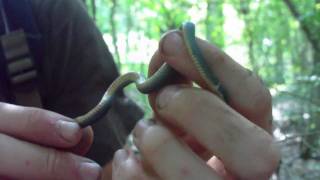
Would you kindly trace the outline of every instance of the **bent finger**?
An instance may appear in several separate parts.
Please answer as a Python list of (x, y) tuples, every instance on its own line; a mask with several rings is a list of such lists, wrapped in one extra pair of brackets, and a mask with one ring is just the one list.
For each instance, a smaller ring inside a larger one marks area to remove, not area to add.
[(181, 143), (165, 128), (163, 126), (157, 125), (148, 126), (147, 124), (142, 121), (141, 120), (135, 128), (134, 133), (135, 139), (135, 143), (141, 152), (144, 159), (152, 168), (162, 179), (178, 179), (191, 180), (198, 179), (207, 180), (220, 179), (218, 175), (203, 161), (199, 158), (186, 146)]
[(71, 179), (88, 180), (95, 180), (99, 178), (101, 169), (96, 163), (88, 159), (66, 152), (64, 152), (44, 147), (19, 140), (3, 134), (0, 134), (0, 176), (8, 177), (14, 179), (31, 179), (29, 180), (46, 179), (50, 180), (52, 179), (67, 180)]

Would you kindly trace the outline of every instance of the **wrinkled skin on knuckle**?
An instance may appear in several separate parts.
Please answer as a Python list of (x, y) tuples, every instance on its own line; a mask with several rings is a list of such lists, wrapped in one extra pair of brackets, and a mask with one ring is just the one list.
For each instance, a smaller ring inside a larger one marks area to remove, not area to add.
[(42, 110), (37, 108), (27, 108), (25, 112), (26, 112), (27, 116), (26, 123), (25, 122), (26, 128), (30, 128), (36, 124), (36, 123), (40, 123), (39, 122), (48, 120), (48, 117), (45, 111)]
[(59, 169), (58, 167), (60, 163), (62, 158), (63, 158), (61, 153), (54, 149), (51, 149), (46, 152), (46, 158), (45, 165), (44, 170), (45, 168), (45, 173), (47, 173), (51, 175), (56, 179), (62, 178), (60, 177), (56, 177), (53, 175), (59, 175), (58, 170)]
[(62, 152), (58, 150), (54, 149), (48, 149), (45, 155), (45, 160), (43, 169), (44, 169), (43, 175), (46, 177), (50, 177), (54, 180), (75, 179), (79, 179), (79, 171), (78, 173), (79, 166), (76, 159), (73, 159), (76, 157), (73, 157), (71, 153)]
[[(54, 120), (49, 118), (45, 111), (42, 110), (37, 108), (28, 108), (28, 110), (26, 110), (27, 118), (23, 128), (27, 130), (28, 132), (32, 131), (32, 133), (29, 133), (32, 138), (33, 139), (37, 139), (37, 140), (42, 142), (46, 140), (50, 134), (50, 137), (54, 132), (45, 133), (46, 131), (46, 129), (35, 129), (35, 127), (40, 126), (50, 128), (51, 130), (54, 129)], [(41, 125), (38, 124), (41, 123)]]
[(272, 97), (270, 93), (269, 89), (263, 86), (260, 90), (257, 91), (256, 96), (255, 95), (253, 101), (252, 105), (257, 115), (266, 114), (270, 113), (272, 106)]
[(272, 98), (268, 88), (264, 85), (261, 79), (257, 75), (253, 74), (249, 77), (248, 82), (248, 87), (250, 87), (250, 89), (248, 89), (248, 95), (249, 102), (251, 102), (249, 107), (248, 107), (253, 113), (254, 114), (258, 115), (265, 114), (269, 113), (272, 105)]
[(28, 124), (32, 124), (42, 119), (43, 119), (44, 115), (43, 111), (39, 110), (41, 109), (33, 108), (26, 108), (25, 110), (27, 114), (27, 120)]

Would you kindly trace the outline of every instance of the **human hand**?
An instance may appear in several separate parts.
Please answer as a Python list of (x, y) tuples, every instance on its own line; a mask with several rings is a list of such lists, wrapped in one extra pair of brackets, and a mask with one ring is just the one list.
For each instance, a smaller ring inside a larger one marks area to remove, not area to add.
[(192, 87), (191, 81), (195, 82), (202, 87), (206, 86), (205, 82), (194, 67), (178, 32), (168, 32), (160, 42), (159, 49), (154, 55), (149, 69), (151, 74), (155, 72), (164, 61), (183, 75), (172, 81), (186, 84), (166, 87), (161, 92), (150, 95), (150, 102), (155, 112), (156, 118), (160, 123), (151, 125), (140, 121), (134, 130), (135, 142), (142, 155), (138, 156), (127, 150), (119, 150), (115, 155), (113, 163), (113, 180), (146, 180), (161, 179), (165, 180), (178, 179), (188, 179), (192, 180), (205, 179), (268, 179), (277, 166), (280, 158), (279, 151), (270, 133), (272, 116), (271, 97), (269, 92), (258, 77), (238, 64), (227, 55), (205, 41), (198, 39), (197, 42), (203, 53), (211, 69), (216, 75), (227, 92), (228, 98), (228, 105), (212, 93), (200, 88)]
[(92, 142), (93, 134), (91, 128), (81, 130), (77, 123), (72, 122), (72, 120), (56, 113), (36, 108), (23, 107), (4, 103), (0, 103), (0, 179), (28, 179), (32, 180), (41, 179), (52, 180), (56, 179), (63, 180), (77, 179), (90, 180), (97, 180), (100, 174), (100, 166), (91, 160), (80, 156), (87, 152)]

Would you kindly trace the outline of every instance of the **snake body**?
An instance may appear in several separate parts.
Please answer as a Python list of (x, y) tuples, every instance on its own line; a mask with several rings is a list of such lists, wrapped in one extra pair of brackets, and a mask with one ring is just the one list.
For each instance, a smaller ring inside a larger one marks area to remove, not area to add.
[[(134, 82), (139, 92), (146, 94), (159, 90), (167, 84), (171, 77), (173, 77), (178, 73), (172, 68), (168, 64), (164, 63), (152, 76), (145, 80), (144, 80), (140, 74), (133, 72), (128, 73), (121, 76), (116, 79), (109, 87), (98, 104), (91, 110), (87, 113), (83, 115), (76, 118), (75, 119), (82, 128), (93, 124), (102, 118), (108, 111), (110, 109), (116, 94), (128, 85)], [(180, 28), (184, 42), (191, 57), (192, 61), (199, 72), (201, 76), (205, 81), (207, 85), (209, 90), (213, 92), (221, 98), (221, 99), (226, 100), (226, 92), (220, 84), (220, 82), (214, 73), (209, 67), (201, 51), (196, 42), (195, 31), (195, 25), (190, 22), (185, 22)]]

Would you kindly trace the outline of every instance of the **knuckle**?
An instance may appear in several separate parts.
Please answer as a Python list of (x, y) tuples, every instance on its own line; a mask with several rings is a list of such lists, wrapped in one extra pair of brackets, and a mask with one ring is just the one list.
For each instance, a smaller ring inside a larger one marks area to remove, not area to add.
[(252, 72), (248, 69), (246, 74), (245, 72), (240, 78), (243, 80), (236, 82), (236, 87), (243, 87), (243, 89), (236, 94), (241, 101), (243, 111), (245, 112), (249, 112), (253, 116), (259, 116), (269, 114), (272, 106), (272, 97), (269, 90), (264, 84), (262, 80), (257, 74)]
[(36, 128), (40, 126), (40, 124), (46, 123), (45, 118), (46, 114), (42, 110), (35, 108), (28, 108), (27, 111), (24, 124), (23, 122), (22, 124), (23, 128), (27, 131), (31, 139), (32, 138), (37, 139), (41, 141), (42, 140), (46, 138), (45, 134), (41, 133), (44, 129), (38, 128)]
[(255, 74), (253, 80), (255, 85), (252, 90), (255, 91), (251, 94), (255, 94), (252, 96), (252, 104), (254, 109), (259, 113), (269, 111), (272, 105), (272, 98), (271, 94), (269, 90), (263, 83), (261, 78)]
[(44, 168), (46, 173), (51, 175), (55, 175), (52, 177), (54, 177), (59, 174), (58, 172), (58, 168), (62, 158), (62, 154), (56, 150), (55, 149), (51, 149), (47, 151), (46, 155)]
[(245, 110), (246, 112), (250, 112), (250, 113), (252, 117), (248, 117), (249, 119), (257, 117), (264, 117), (271, 113), (272, 105), (272, 97), (269, 91), (266, 87), (260, 87), (260, 88), (256, 86), (255, 88), (250, 90), (249, 92), (250, 96), (247, 96), (246, 103), (244, 103), (244, 105), (247, 104)]
[(265, 87), (262, 87), (261, 91), (259, 91), (259, 96), (256, 96), (255, 100), (254, 98), (254, 105), (256, 105), (257, 110), (261, 112), (269, 111), (272, 105), (272, 97), (269, 90)]
[(28, 108), (27, 113), (28, 111), (26, 118), (26, 126), (31, 127), (45, 117), (45, 113), (41, 110), (36, 108)]

